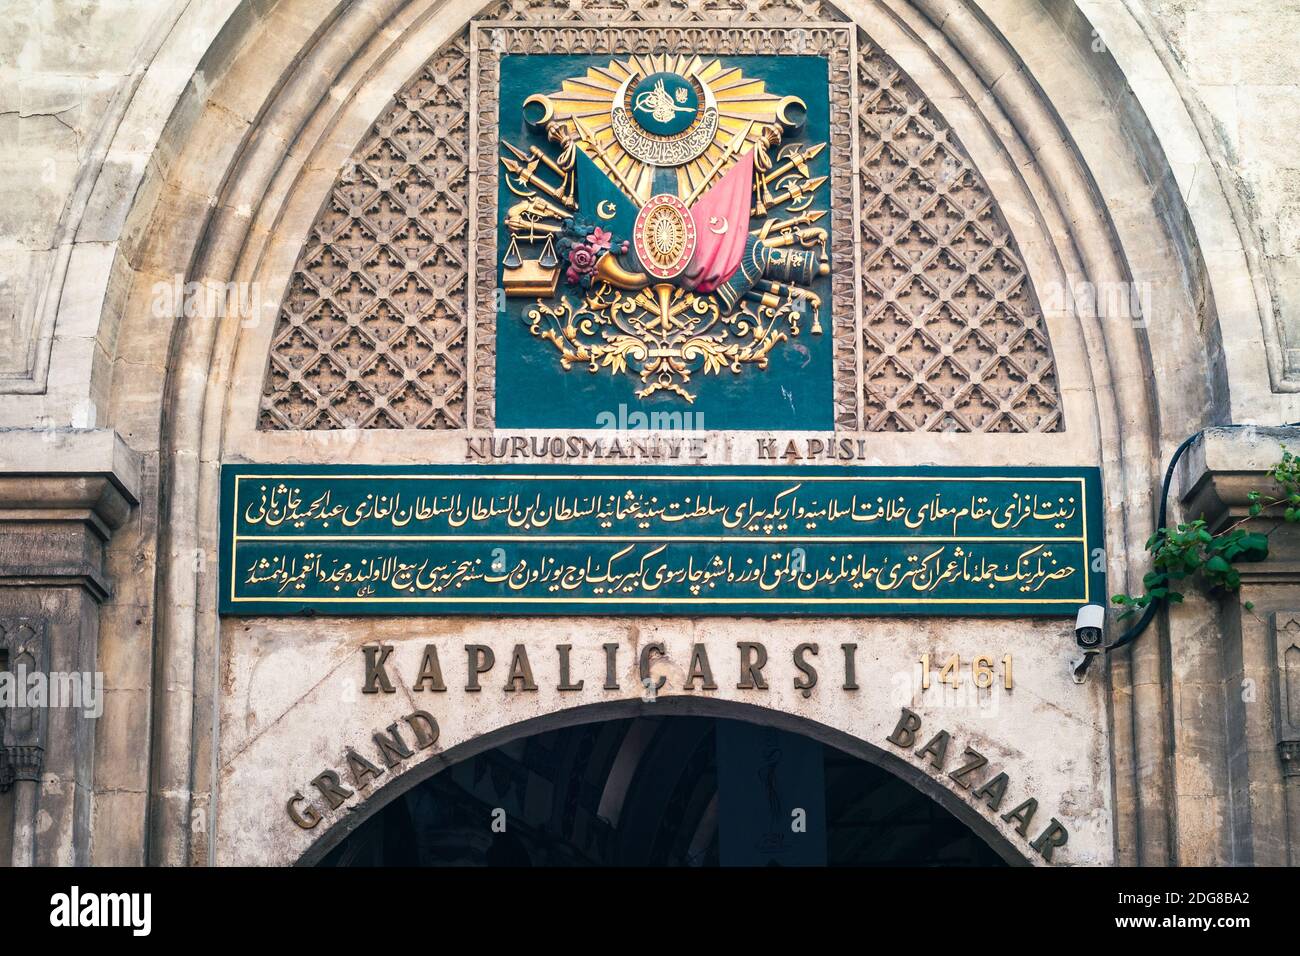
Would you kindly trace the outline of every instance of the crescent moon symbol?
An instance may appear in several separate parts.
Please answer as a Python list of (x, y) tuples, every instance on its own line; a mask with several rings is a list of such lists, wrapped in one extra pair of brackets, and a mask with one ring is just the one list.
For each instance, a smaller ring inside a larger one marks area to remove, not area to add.
[[(602, 200), (597, 207), (597, 215), (604, 220), (610, 220), (614, 219), (617, 213), (617, 208), (616, 204), (609, 200)], [(608, 206), (608, 211), (605, 210)]]
[[(554, 105), (550, 98), (542, 94), (532, 94), (523, 102), (523, 110), (525, 114), (525, 121), (534, 127), (543, 127), (551, 121), (554, 115)], [(540, 118), (530, 121), (526, 118), (528, 108), (533, 105), (541, 106), (542, 112)]]
[(728, 232), (729, 224), (725, 216), (715, 216), (709, 218), (708, 227), (709, 231), (716, 235), (724, 235)]
[[(807, 107), (805, 102), (797, 96), (786, 96), (778, 102), (775, 113), (776, 120), (785, 128), (786, 132), (795, 132), (802, 127), (804, 120), (798, 114), (803, 113), (806, 118)], [(792, 117), (791, 112), (795, 113)]]

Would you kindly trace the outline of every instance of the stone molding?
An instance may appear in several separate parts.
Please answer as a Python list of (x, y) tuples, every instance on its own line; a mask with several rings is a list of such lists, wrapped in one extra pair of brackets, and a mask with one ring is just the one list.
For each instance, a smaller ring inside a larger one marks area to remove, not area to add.
[(107, 430), (55, 431), (0, 429), (0, 587), (75, 585), (85, 587), (100, 601), (112, 591), (104, 570), (104, 548), (114, 532), (123, 525), (139, 500), (140, 460), (115, 433)]
[[(1300, 449), (1300, 427), (1211, 427), (1190, 447), (1179, 464), (1178, 477), (1184, 513), (1189, 520), (1204, 516), (1211, 530), (1220, 530), (1232, 522), (1248, 516), (1250, 504), (1249, 493), (1257, 490), (1267, 492), (1272, 485), (1266, 473), (1281, 458), (1284, 448)], [(1300, 566), (1293, 566), (1293, 562), (1269, 560), (1271, 567), (1249, 572), (1252, 578), (1264, 577), (1281, 584), (1280, 575), (1285, 575), (1287, 583), (1300, 580)]]
[(1271, 618), (1276, 657), (1277, 735), (1282, 761), (1292, 775), (1300, 772), (1300, 730), (1300, 610), (1276, 611)]

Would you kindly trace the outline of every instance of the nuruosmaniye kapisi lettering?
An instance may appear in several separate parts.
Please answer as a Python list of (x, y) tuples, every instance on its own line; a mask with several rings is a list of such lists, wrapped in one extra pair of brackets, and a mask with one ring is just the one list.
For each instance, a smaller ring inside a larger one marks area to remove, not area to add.
[[(572, 460), (613, 461), (637, 460), (646, 461), (706, 461), (709, 456), (708, 442), (703, 438), (689, 435), (655, 434), (639, 438), (634, 427), (631, 435), (610, 438), (577, 436), (524, 437), (519, 435), (496, 438), (465, 438), (468, 461), (521, 460), (563, 461)], [(598, 416), (597, 427), (601, 427)]]
[[(1017, 0), (347, 0), (53, 0), (9, 3), (0, 75), (0, 503), (0, 866), (166, 866), (174, 893), (200, 867), (619, 869), (729, 868), (775, 884), (790, 867), (981, 869), (934, 905), (1031, 926), (1052, 942), (1118, 917), (1224, 930), (1254, 913), (1230, 881), (1249, 868), (1300, 865), (1300, 181), (1288, 132), (1300, 121), (1300, 10), (1284, 2)], [(136, 884), (81, 881), (40, 893), (53, 929), (127, 930)], [(249, 887), (213, 938), (271, 900), (351, 898), (336, 874), (321, 894)], [(869, 924), (900, 898), (865, 872), (848, 882)], [(160, 895), (149, 934), (217, 924)], [(320, 907), (290, 906), (278, 918), (316, 939)], [(540, 878), (511, 896), (521, 904), (559, 884)], [(1154, 885), (1151, 870), (1177, 866), (1186, 885)], [(808, 912), (838, 905), (807, 881)]]

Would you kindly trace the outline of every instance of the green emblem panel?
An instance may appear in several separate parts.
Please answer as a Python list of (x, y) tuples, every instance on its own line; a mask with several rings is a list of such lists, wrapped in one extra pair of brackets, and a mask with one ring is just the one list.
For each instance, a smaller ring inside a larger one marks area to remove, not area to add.
[(697, 430), (830, 429), (834, 426), (831, 269), (852, 270), (852, 261), (831, 262), (832, 204), (852, 202), (831, 176), (829, 61), (823, 56), (657, 54), (609, 55), (501, 55), (499, 64), (495, 391), (495, 425), (500, 428), (592, 428), (599, 414), (624, 408), (690, 415)]
[(1093, 468), (975, 469), (968, 468), (496, 466), (381, 467), (227, 465), (223, 466), (220, 609), (225, 614), (371, 614), (822, 615), (1072, 615), (1085, 603), (1105, 603), (1099, 473)]

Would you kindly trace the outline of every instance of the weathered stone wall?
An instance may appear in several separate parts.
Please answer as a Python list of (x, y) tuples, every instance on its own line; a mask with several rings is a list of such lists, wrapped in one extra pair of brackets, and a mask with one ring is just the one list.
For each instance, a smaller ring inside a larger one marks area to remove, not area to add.
[[(0, 424), (90, 427), (102, 416), (105, 399), (90, 373), (111, 360), (111, 342), (97, 341), (106, 257), (113, 255), (111, 224), (79, 221), (93, 192), (121, 190), (129, 203), (137, 174), (154, 156), (157, 129), (142, 128), (124, 151), (105, 156), (107, 142), (145, 72), (156, 60), (172, 70), (199, 59), (213, 37), (205, 27), (226, 17), (234, 4), (213, 0), (200, 23), (178, 21), (182, 0), (16, 0), (7, 10), (10, 28), (0, 40), (0, 253), (0, 387)], [(1300, 375), (1300, 326), (1292, 328), (1300, 296), (1300, 168), (1289, 132), (1300, 114), (1297, 55), (1291, 39), (1300, 25), (1300, 3), (1244, 0), (1143, 0), (1130, 4), (1184, 97), (1201, 110), (1202, 133), (1259, 248), (1261, 275), (1272, 295), (1270, 310), (1278, 326), (1283, 376)], [(1042, 6), (1058, 17), (1071, 15), (1073, 1), (1043, 0)], [(159, 94), (146, 109), (164, 119), (175, 101)], [(62, 268), (74, 277), (65, 289), (49, 285), (50, 273)], [(242, 15), (262, 18), (273, 4), (254, 3)], [(1094, 43), (1103, 51), (1114, 35), (1098, 28)], [(1085, 0), (1078, 7), (1089, 15), (1105, 5)], [(192, 79), (198, 88), (207, 81), (201, 69)]]
[[(61, 771), (78, 784), (41, 859), (146, 862), (182, 863), (292, 860), (311, 840), (276, 809), (322, 769), (405, 713), (392, 698), (358, 698), (353, 688), (363, 643), (394, 642), (405, 671), (427, 635), (439, 641), (449, 685), (471, 636), (495, 646), (499, 674), (509, 650), (490, 624), (364, 625), (218, 622), (212, 604), (214, 471), (222, 460), (454, 461), (464, 444), (457, 435), (421, 436), (395, 450), (383, 434), (268, 435), (254, 426), (273, 322), (242, 329), (156, 314), (149, 299), (155, 283), (209, 276), (265, 283), (272, 317), (309, 227), (339, 169), (394, 92), (482, 4), (215, 0), (204, 2), (19, 3), (0, 51), (0, 413), (0, 425), (29, 429), (0, 469), (39, 478), (48, 448), (118, 437), (141, 457), (128, 468), (136, 504), (104, 555), (112, 592), (79, 591), (77, 614), (89, 619), (100, 601), (99, 638), (78, 652), (107, 671), (110, 703), (96, 733), (93, 774), (84, 745)], [(1211, 422), (1300, 419), (1288, 375), (1288, 315), (1300, 313), (1295, 271), (1300, 192), (1286, 137), (1300, 115), (1296, 92), (1295, 3), (1011, 0), (847, 0), (839, 5), (914, 77), (956, 131), (1005, 213), (1039, 291), (1077, 279), (1152, 286), (1157, 299), (1140, 323), (1043, 306), (1060, 372), (1067, 431), (1043, 436), (873, 436), (879, 462), (1105, 465), (1112, 589), (1136, 588), (1159, 474), (1174, 443)], [(851, 633), (872, 656), (876, 678), (906, 673), (921, 652), (1015, 653), (1024, 683), (990, 721), (975, 711), (940, 725), (1023, 767), (1023, 778), (1084, 821), (1070, 851), (1075, 862), (1276, 862), (1288, 849), (1278, 838), (1283, 783), (1274, 756), (1274, 690), (1242, 708), (1240, 681), (1273, 686), (1277, 645), (1300, 601), (1286, 576), (1249, 582), (1259, 613), (1194, 598), (1081, 689), (1064, 679), (1070, 625), (822, 622), (814, 629), (825, 654)], [(786, 671), (764, 703), (881, 747), (898, 703), (875, 687), (847, 693), (826, 681), (813, 699), (793, 694)], [(446, 747), (561, 702), (555, 691), (507, 699), (499, 714), (456, 710), (444, 727)], [(718, 697), (754, 702), (734, 690), (734, 647), (746, 625), (701, 624), (720, 648)], [(553, 621), (526, 639), (536, 668), (548, 667), (565, 628)], [(66, 469), (82, 479), (119, 473), (117, 453), (95, 460), (72, 454)], [(646, 640), (639, 623), (600, 624), (630, 654)], [(588, 655), (581, 703), (611, 702)], [(669, 679), (686, 654), (683, 634), (666, 634)], [(775, 627), (771, 651), (787, 660), (792, 636)], [(719, 439), (716, 460), (747, 460)], [(27, 614), (35, 599), (27, 592), (8, 603)], [(1234, 451), (1205, 468), (1231, 470)], [(14, 810), (0, 797), (0, 829)]]
[[(1012, 859), (1044, 862), (1030, 847), (1054, 817), (1067, 822), (1069, 841), (1051, 860), (1062, 865), (1098, 865), (1114, 862), (1105, 693), (1102, 681), (1076, 686), (1062, 660), (1073, 622), (910, 621), (613, 619), (572, 621), (551, 619), (320, 620), (308, 628), (280, 620), (227, 620), (224, 631), (220, 802), (215, 845), (217, 863), (293, 863), (332, 828), (334, 839), (354, 828), (369, 807), (381, 804), (445, 764), (432, 748), (420, 753), (414, 727), (404, 719), (418, 710), (434, 716), (439, 734), (435, 750), (451, 761), (490, 744), (512, 725), (583, 720), (581, 708), (617, 706), (619, 714), (723, 713), (723, 704), (739, 704), (746, 713), (844, 746), (847, 740), (882, 752), (873, 758), (943, 800), (950, 810), (991, 827)], [(392, 691), (376, 682), (364, 693), (366, 645), (392, 647), (383, 667)], [(956, 685), (938, 682), (939, 662), (923, 690), (919, 658), (942, 662), (955, 653), (965, 662)], [(324, 772), (334, 772), (352, 796), (334, 809), (311, 782)], [(387, 763), (373, 736), (390, 733), (394, 724), (412, 756)], [(687, 681), (695, 645), (704, 647), (715, 687)], [(889, 742), (906, 707), (922, 721), (908, 747)], [(969, 663), (983, 653), (997, 670), (991, 687), (977, 689)], [(436, 648), (442, 689), (417, 681), (429, 646)], [(1003, 816), (1032, 798), (1037, 806), (1024, 835)], [(525, 653), (532, 685), (508, 679), (517, 647)], [(349, 748), (383, 771), (356, 779), (348, 760)], [(297, 792), (296, 812), (321, 818), (309, 829), (291, 823), (284, 806)], [(760, 652), (737, 645), (762, 645), (761, 686), (742, 687)], [(1006, 795), (996, 800), (978, 789), (1005, 771)], [(471, 677), (469, 663), (488, 660), (466, 647), (490, 647), (494, 664)], [(950, 776), (973, 761), (966, 747), (989, 760), (965, 778)], [(1004, 688), (1001, 655), (1013, 652), (1013, 689)], [(562, 688), (559, 645), (569, 646), (569, 690)], [(795, 650), (806, 643), (798, 659), (816, 670), (816, 684), (796, 665)], [(943, 731), (938, 755), (916, 753)], [(846, 643), (854, 665), (846, 673)], [(591, 720), (611, 715), (596, 708)]]
[(1142, 0), (1161, 42), (1170, 72), (1184, 84), (1185, 93), (1205, 109), (1206, 128), (1220, 152), (1223, 172), (1241, 201), (1243, 213), (1257, 237), (1276, 301), (1276, 315), (1284, 341), (1283, 369), (1289, 382), (1300, 378), (1300, 319), (1295, 304), (1300, 301), (1300, 159), (1293, 134), (1300, 112), (1300, 55), (1293, 40), (1300, 28), (1300, 3), (1295, 0)]
[[(90, 391), (89, 363), (106, 358), (96, 344), (99, 315), (95, 273), (113, 249), (95, 229), (80, 230), (79, 214), (101, 171), (118, 180), (118, 189), (131, 189), (130, 165), (141, 170), (157, 143), (141, 140), (136, 155), (105, 160), (104, 140), (169, 31), (183, 3), (140, 0), (15, 0), (4, 8), (6, 27), (0, 39), (0, 343), (0, 396), (17, 391), (26, 395), (21, 401), (5, 400), (4, 424), (94, 426), (96, 397)], [(62, 294), (87, 306), (52, 329), (46, 318), (59, 308), (59, 290), (48, 291), (48, 277), (59, 261), (71, 259), (73, 281)], [(46, 378), (53, 337), (60, 341), (59, 360)], [(118, 173), (111, 163), (125, 163)]]

